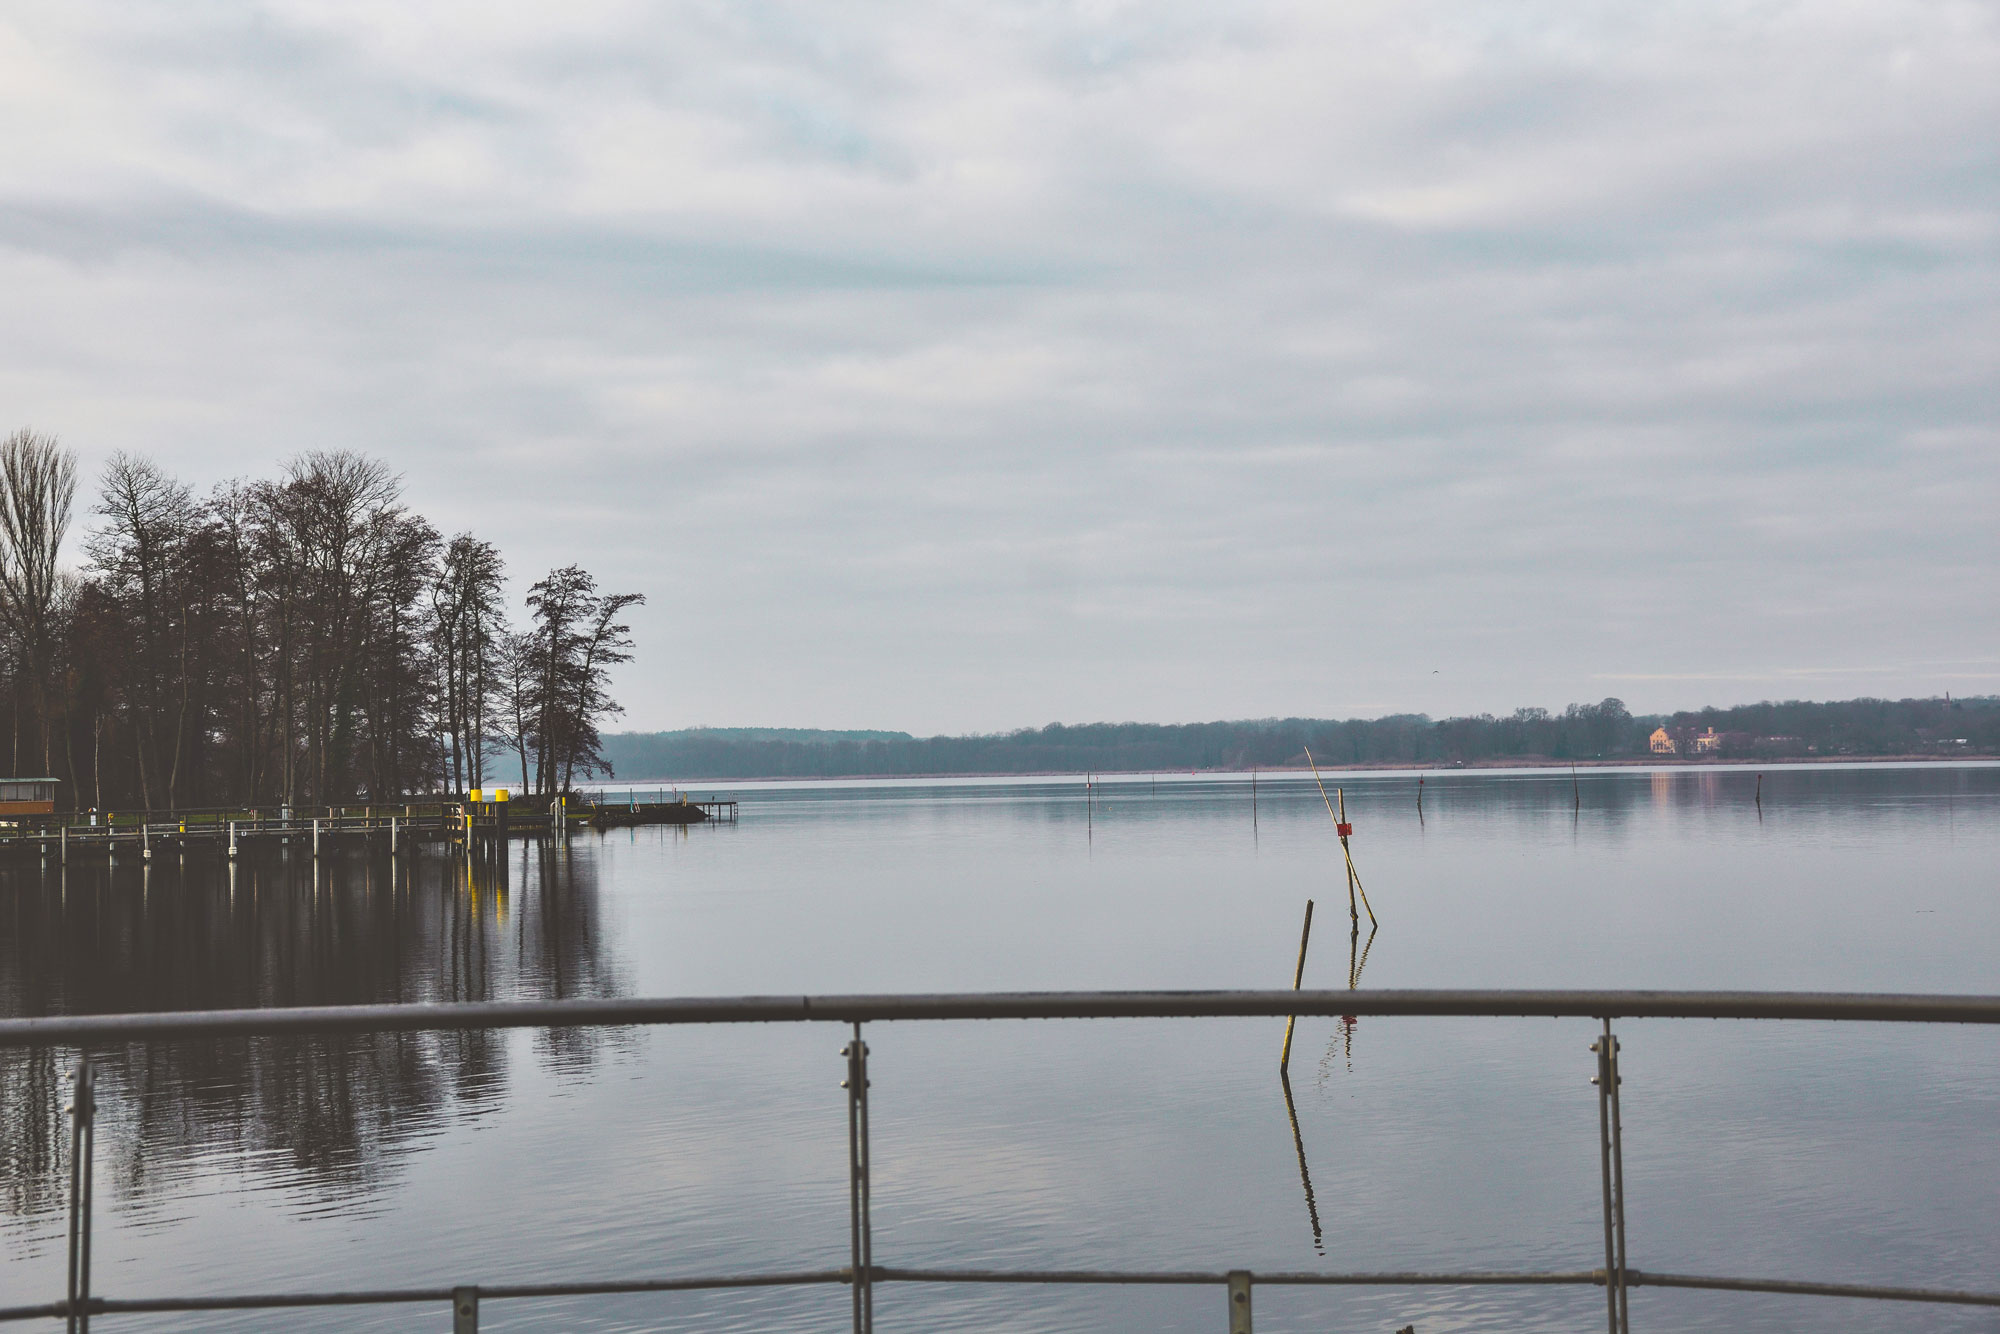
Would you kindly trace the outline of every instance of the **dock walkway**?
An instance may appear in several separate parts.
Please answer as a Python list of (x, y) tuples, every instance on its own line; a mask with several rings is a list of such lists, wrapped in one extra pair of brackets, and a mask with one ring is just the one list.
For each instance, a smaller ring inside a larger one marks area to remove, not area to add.
[(313, 853), (360, 845), (402, 854), (431, 845), (457, 847), (522, 838), (565, 838), (574, 829), (737, 822), (737, 802), (682, 800), (668, 802), (562, 805), (537, 810), (529, 803), (471, 803), (416, 801), (398, 804), (194, 810), (171, 812), (62, 814), (24, 819), (0, 828), (0, 859), (67, 862), (74, 856), (135, 857), (149, 862), (158, 854), (200, 851), (235, 857), (241, 851), (270, 848), (305, 848)]

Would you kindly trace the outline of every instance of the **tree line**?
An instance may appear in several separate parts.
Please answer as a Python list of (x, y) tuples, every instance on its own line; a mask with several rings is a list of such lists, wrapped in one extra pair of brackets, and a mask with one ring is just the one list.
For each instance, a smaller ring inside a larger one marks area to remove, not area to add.
[(1573, 704), (1560, 711), (1536, 708), (1435, 720), (1419, 713), (1349, 721), (1296, 718), (1181, 724), (1058, 724), (991, 735), (918, 737), (900, 733), (711, 728), (649, 734), (613, 734), (604, 738), (606, 756), (634, 779), (680, 779), (1231, 770), (1304, 766), (1307, 748), (1322, 765), (1446, 766), (1455, 764), (1652, 758), (1648, 738), (1663, 726), (1689, 756), (1693, 736), (1715, 730), (1718, 758), (1799, 758), (1851, 756), (2000, 754), (2000, 697), (1963, 700), (1926, 699), (1775, 703), (1636, 716), (1618, 699)]
[(270, 479), (225, 481), (203, 495), (141, 456), (114, 454), (84, 502), (83, 567), (66, 569), (59, 559), (80, 499), (76, 457), (51, 437), (23, 429), (0, 443), (0, 655), (10, 774), (61, 779), (59, 805), (98, 808), (337, 802), (515, 783), (527, 794), (549, 794), (608, 772), (598, 727), (621, 709), (609, 692), (609, 669), (632, 658), (626, 612), (644, 596), (601, 592), (589, 572), (572, 564), (531, 584), (519, 627), (507, 615), (504, 564), (497, 548), (469, 533), (447, 538), (403, 501), (400, 480), (382, 461), (347, 451), (306, 451)]

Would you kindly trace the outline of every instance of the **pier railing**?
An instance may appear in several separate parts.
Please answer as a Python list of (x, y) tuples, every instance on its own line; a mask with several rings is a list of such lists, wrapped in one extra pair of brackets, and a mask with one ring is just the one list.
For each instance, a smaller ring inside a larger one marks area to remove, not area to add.
[[(477, 1331), (480, 1303), (526, 1298), (840, 1284), (849, 1287), (856, 1334), (874, 1330), (873, 1290), (876, 1284), (1206, 1285), (1224, 1293), (1221, 1329), (1250, 1334), (1257, 1286), (1592, 1286), (1602, 1288), (1610, 1334), (1629, 1331), (1629, 1290), (1656, 1287), (2000, 1307), (2000, 1292), (1834, 1283), (1811, 1280), (1665, 1273), (1631, 1267), (1627, 1255), (1617, 1019), (1683, 1018), (2000, 1024), (2000, 996), (1899, 995), (1747, 992), (1318, 990), (1207, 992), (1098, 992), (656, 999), (354, 1006), (14, 1019), (0, 1022), (0, 1046), (79, 1048), (71, 1110), (69, 1261), (65, 1296), (48, 1304), (0, 1307), (0, 1322), (53, 1317), (87, 1332), (91, 1315), (401, 1304), (451, 1304), (455, 1334)], [(440, 1283), (420, 1288), (146, 1297), (98, 1297), (91, 1287), (92, 1161), (96, 1092), (89, 1048), (118, 1044), (242, 1036), (736, 1023), (839, 1023), (851, 1033), (842, 1053), (847, 1106), (850, 1238), (846, 1265), (809, 1271), (650, 1276), (529, 1284)], [(872, 1249), (867, 1024), (905, 1021), (1266, 1017), (1313, 1016), (1494, 1016), (1592, 1019), (1601, 1025), (1591, 1049), (1599, 1113), (1598, 1155), (1603, 1198), (1603, 1265), (1566, 1271), (1256, 1272), (1242, 1266), (1195, 1271), (947, 1269), (878, 1264)]]

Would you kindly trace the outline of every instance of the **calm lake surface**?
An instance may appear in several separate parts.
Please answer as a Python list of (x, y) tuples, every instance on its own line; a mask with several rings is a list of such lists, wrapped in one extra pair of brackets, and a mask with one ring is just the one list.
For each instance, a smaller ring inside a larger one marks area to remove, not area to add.
[[(1286, 986), (1307, 897), (1319, 901), (1307, 986), (1345, 986), (1351, 956), (1338, 847), (1311, 778), (1248, 783), (1181, 778), (1101, 784), (1091, 804), (1077, 782), (750, 786), (737, 826), (580, 835), (566, 856), (516, 844), (503, 873), (365, 858), (245, 862), (231, 878), (211, 864), (0, 871), (0, 1013), (23, 1014), (379, 1001), (869, 991)], [(842, 1030), (819, 1026), (191, 1043), (102, 1053), (95, 1289), (108, 1296), (545, 1280), (844, 1266), (847, 1248)], [(1586, 1020), (1301, 1020), (1291, 1074), (1312, 1208), (1276, 1070), (1281, 1021), (1123, 1021), (871, 1026), (877, 1263), (894, 1265), (1247, 1269), (1588, 1269), (1602, 1264), (1595, 1094)], [(1343, 775), (1358, 865), (1382, 923), (1366, 959), (1364, 986), (1759, 988), (2000, 993), (2000, 767), (1766, 769), (1760, 815), (1749, 770), (1583, 772), (1576, 811), (1568, 772), (1427, 774), (1420, 821), (1414, 775)], [(1642, 1269), (1994, 1289), (2000, 1270), (2000, 1032), (1950, 1026), (1622, 1022), (1631, 1264)], [(64, 1053), (0, 1054), (0, 1305), (59, 1299), (65, 1258)], [(886, 1287), (876, 1293), (884, 1330), (1219, 1330), (1221, 1290)], [(1600, 1290), (1264, 1290), (1256, 1295), (1260, 1331), (1601, 1329)], [(484, 1329), (844, 1329), (846, 1289), (489, 1303)], [(1645, 1330), (2000, 1330), (1990, 1310), (1635, 1290), (1632, 1322)], [(445, 1329), (448, 1311), (407, 1308), (107, 1319), (119, 1329)]]

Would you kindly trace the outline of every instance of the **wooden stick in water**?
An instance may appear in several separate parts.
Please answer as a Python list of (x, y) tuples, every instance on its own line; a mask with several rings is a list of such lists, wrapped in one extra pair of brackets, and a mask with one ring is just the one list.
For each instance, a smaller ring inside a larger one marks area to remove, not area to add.
[[(1294, 981), (1294, 990), (1299, 991), (1302, 986), (1303, 972), (1306, 961), (1313, 911), (1313, 901), (1309, 899), (1306, 906), (1300, 946)], [(1296, 1016), (1288, 1016), (1280, 1063), (1281, 1077), (1287, 1072)]]
[(1339, 811), (1336, 820), (1337, 835), (1340, 839), (1347, 868), (1347, 879), (1350, 901), (1350, 916), (1353, 929), (1358, 931), (1358, 915), (1355, 904), (1355, 892), (1356, 878), (1346, 836), (1337, 832), (1346, 826), (1344, 803), (1344, 791), (1336, 788), (1336, 794), (1339, 799)]
[[(1362, 905), (1368, 912), (1372, 926), (1379, 925), (1366, 898), (1365, 889), (1352, 860), (1347, 833), (1340, 833), (1340, 838), (1351, 888), (1350, 899), (1351, 917), (1358, 930), (1358, 915), (1353, 914), (1352, 891), (1359, 891)], [(1344, 790), (1336, 788), (1336, 796), (1340, 806), (1338, 827), (1344, 829), (1349, 827), (1345, 817)]]
[[(1355, 908), (1354, 891), (1361, 888), (1358, 874), (1353, 866), (1347, 835), (1338, 832), (1344, 823), (1344, 793), (1341, 799), (1341, 813), (1336, 814), (1332, 800), (1326, 792), (1310, 750), (1307, 746), (1305, 751), (1330, 817), (1335, 824), (1346, 862), (1350, 889), (1350, 919), (1358, 924), (1358, 913)], [(1376, 923), (1376, 918), (1366, 900), (1365, 889), (1361, 889), (1361, 904), (1368, 908), (1371, 923)]]

